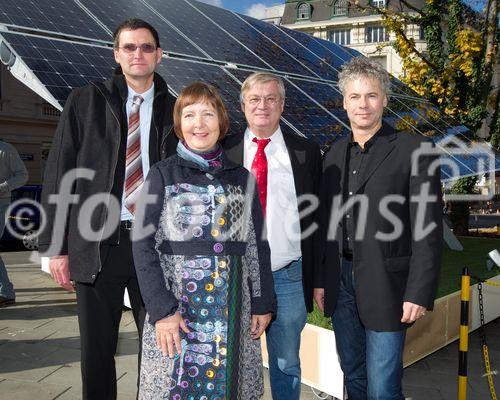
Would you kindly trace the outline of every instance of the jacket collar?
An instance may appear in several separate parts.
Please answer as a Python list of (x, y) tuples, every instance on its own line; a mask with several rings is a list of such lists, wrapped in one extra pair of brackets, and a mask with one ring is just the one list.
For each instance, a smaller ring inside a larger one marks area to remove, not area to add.
[[(122, 102), (126, 101), (128, 94), (128, 88), (125, 77), (120, 66), (118, 66), (115, 70), (112, 78), (104, 82), (104, 86), (108, 91), (112, 98), (112, 94), (118, 94)], [(168, 86), (162, 77), (158, 73), (154, 72), (154, 76), (153, 78), (155, 89), (155, 98), (158, 96), (167, 94), (168, 90)]]
[(389, 154), (391, 153), (395, 146), (392, 142), (396, 137), (397, 134), (395, 130), (384, 122), (381, 128), (376, 134), (377, 136), (377, 140), (373, 147), (371, 156), (369, 157), (368, 162), (364, 168), (363, 173), (358, 182), (358, 186), (355, 191), (358, 192), (370, 177), (378, 168)]
[[(377, 135), (377, 139), (376, 143), (373, 147), (372, 153), (366, 166), (365, 166), (363, 175), (359, 178), (358, 185), (355, 191), (358, 192), (383, 161), (395, 147), (392, 142), (397, 136), (396, 130), (386, 123), (384, 121), (380, 130), (374, 135)], [(349, 144), (351, 140), (351, 134), (338, 142), (339, 149), (342, 158), (339, 161), (341, 169), (346, 168), (346, 156), (349, 149)], [(345, 172), (341, 177), (341, 185), (343, 188), (345, 181)]]
[(225, 155), (230, 161), (239, 165), (243, 165), (244, 140), (244, 134), (230, 134), (232, 135), (227, 135), (224, 139), (222, 143), (224, 149)]
[[(113, 77), (103, 82), (92, 82), (93, 85), (99, 88), (101, 92), (112, 106), (117, 110), (121, 110), (128, 97), (128, 88), (125, 77), (121, 72), (121, 68), (119, 65), (115, 70)], [(168, 95), (168, 86), (162, 77), (155, 72), (153, 79), (155, 88), (154, 99), (155, 99), (159, 96), (163, 96)]]
[[(306, 151), (295, 134), (282, 130), (283, 139), (289, 155), (292, 168), (296, 192), (298, 196), (302, 194), (305, 186), (304, 181), (307, 169), (305, 168), (306, 160)], [(244, 140), (244, 134), (228, 135), (224, 140), (223, 145), (225, 153), (232, 162), (243, 166)]]
[(283, 131), (283, 136), (287, 150), (289, 155), (292, 168), (295, 187), (296, 194), (299, 196), (303, 194), (306, 186), (304, 182), (307, 176), (306, 160), (306, 151), (303, 145), (299, 142), (294, 134), (289, 134)]

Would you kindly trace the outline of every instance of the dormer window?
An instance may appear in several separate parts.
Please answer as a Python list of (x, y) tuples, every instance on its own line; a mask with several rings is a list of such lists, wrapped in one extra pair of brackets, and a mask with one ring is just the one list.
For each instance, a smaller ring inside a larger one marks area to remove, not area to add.
[(384, 0), (372, 0), (372, 4), (374, 7), (381, 8), (385, 7), (386, 3), (386, 1)]
[(348, 0), (336, 0), (333, 6), (333, 16), (340, 16), (347, 15), (348, 11)]
[(306, 3), (302, 3), (298, 6), (297, 11), (297, 20), (309, 20), (311, 16), (311, 8), (309, 4)]

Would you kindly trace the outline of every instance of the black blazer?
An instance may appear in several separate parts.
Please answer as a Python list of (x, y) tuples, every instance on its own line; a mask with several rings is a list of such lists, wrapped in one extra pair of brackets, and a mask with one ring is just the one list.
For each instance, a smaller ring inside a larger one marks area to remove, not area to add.
[[(436, 291), (441, 263), (442, 241), (442, 207), (439, 163), (433, 173), (428, 174), (428, 168), (438, 157), (427, 152), (414, 160), (418, 163), (416, 174), (412, 174), (412, 154), (424, 143), (433, 149), (432, 141), (416, 134), (396, 131), (384, 124), (378, 135), (373, 151), (355, 193), (365, 199), (368, 207), (365, 216), (359, 202), (354, 208), (355, 227), (359, 221), (365, 229), (363, 238), (353, 242), (353, 269), (357, 304), (361, 322), (369, 329), (379, 331), (394, 331), (404, 329), (409, 325), (400, 323), (403, 302), (408, 301), (432, 309)], [(322, 225), (322, 234), (330, 234), (324, 249), (323, 269), (322, 273), (325, 290), (325, 315), (333, 315), (338, 293), (342, 236), (342, 221), (325, 226), (330, 220), (331, 212), (337, 210), (342, 202), (345, 161), (350, 137), (338, 141), (325, 157), (322, 187), (322, 221), (329, 221)], [(427, 186), (435, 199), (420, 210), (416, 201), (409, 200)], [(435, 228), (423, 238), (417, 238), (419, 219), (425, 221), (425, 228), (431, 223)], [(399, 220), (401, 233), (394, 238), (382, 239), (379, 234), (393, 232), (397, 226)], [(384, 205), (383, 200), (389, 195), (395, 195), (386, 207), (385, 217), (383, 211)]]
[[(319, 197), (319, 192), (322, 170), (321, 155), (319, 145), (315, 142), (296, 135), (283, 132), (284, 140), (289, 154), (294, 177), (295, 189), (298, 198), (304, 194), (312, 194)], [(313, 308), (312, 294), (314, 285), (313, 277), (319, 275), (318, 253), (315, 248), (318, 236), (317, 228), (313, 234), (303, 238), (301, 241), (302, 263), (302, 279), (305, 303), (309, 313)], [(237, 134), (226, 137), (222, 143), (227, 157), (233, 162), (243, 165), (243, 150), (244, 152), (243, 134)], [(304, 232), (312, 226), (317, 227), (319, 213), (317, 209), (313, 212), (308, 212), (300, 221), (301, 231)], [(299, 213), (312, 205), (309, 201), (303, 201), (299, 203)], [(314, 270), (316, 268), (316, 275)]]

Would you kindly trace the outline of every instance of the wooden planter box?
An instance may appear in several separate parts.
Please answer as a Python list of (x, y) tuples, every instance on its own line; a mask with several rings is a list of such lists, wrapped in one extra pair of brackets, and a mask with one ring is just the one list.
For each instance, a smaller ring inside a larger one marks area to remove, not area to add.
[[(454, 341), (459, 338), (460, 314), (460, 291), (458, 291), (436, 300), (433, 312), (428, 313), (416, 322), (413, 327), (408, 330), (405, 347), (404, 356), (404, 363), (406, 367)], [(485, 323), (492, 321), (500, 316), (500, 287), (496, 287), (483, 284), (483, 298)], [(471, 292), (469, 308), (469, 332), (477, 329), (480, 325), (477, 284), (471, 286)], [(500, 283), (500, 274), (488, 280)]]
[[(336, 351), (335, 336), (334, 332), (330, 330), (310, 324), (306, 324), (301, 336), (301, 344), (300, 353), (302, 376), (302, 383), (340, 399), (343, 399), (344, 385), (344, 377), (338, 360), (338, 356)], [(265, 337), (265, 333), (261, 339), (263, 360), (264, 366), (268, 368), (268, 358)]]

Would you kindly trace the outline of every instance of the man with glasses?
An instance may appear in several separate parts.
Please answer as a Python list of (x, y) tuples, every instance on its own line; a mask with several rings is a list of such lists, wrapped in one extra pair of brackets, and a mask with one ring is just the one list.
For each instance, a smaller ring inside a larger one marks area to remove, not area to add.
[[(114, 32), (114, 57), (119, 66), (110, 80), (91, 84), (74, 90), (69, 96), (58, 126), (47, 163), (42, 198), (47, 224), (39, 239), (40, 251), (50, 256), (49, 269), (55, 281), (70, 292), (76, 289), (77, 307), (81, 340), (81, 368), (83, 384), (83, 399), (117, 399), (115, 357), (125, 288), (128, 292), (136, 325), (141, 336), (145, 313), (134, 268), (130, 234), (134, 219), (136, 200), (150, 166), (175, 151), (176, 137), (171, 133), (174, 98), (169, 95), (166, 83), (155, 71), (162, 57), (158, 34), (152, 26), (140, 19), (131, 19), (122, 23)], [(62, 225), (56, 225), (65, 209), (53, 204), (54, 195), (64, 193), (64, 180), (68, 173), (91, 171), (93, 176), (77, 179), (72, 188), (72, 203)], [(81, 206), (96, 195), (108, 196), (89, 212)], [(95, 232), (92, 241), (83, 231), (82, 226), (87, 226)], [(110, 228), (102, 229), (108, 221), (121, 221)]]
[(299, 353), (301, 332), (306, 322), (307, 311), (312, 312), (313, 269), (317, 264), (313, 244), (316, 219), (315, 204), (306, 195), (317, 195), (322, 171), (320, 150), (317, 144), (297, 135), (282, 131), (279, 124), (285, 101), (285, 89), (283, 81), (279, 76), (265, 72), (256, 72), (247, 77), (241, 88), (240, 101), (248, 126), (244, 133), (227, 137), (224, 145), (228, 158), (243, 165), (256, 176), (259, 194), (266, 220), (267, 237), (270, 247), (275, 291), (277, 296), (277, 313), (266, 332), (271, 387), (273, 400), (298, 400), (300, 396), (301, 376)]

